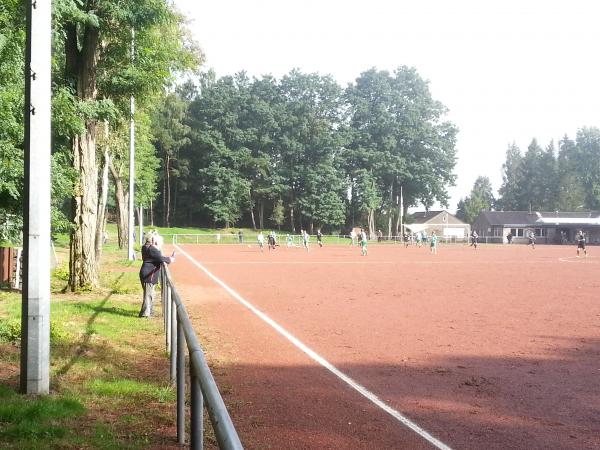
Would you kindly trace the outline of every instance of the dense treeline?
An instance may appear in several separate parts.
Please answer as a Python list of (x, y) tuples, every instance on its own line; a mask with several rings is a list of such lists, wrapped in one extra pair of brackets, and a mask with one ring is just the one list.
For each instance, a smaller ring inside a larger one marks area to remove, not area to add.
[(218, 79), (210, 72), (201, 75), (197, 83), (184, 85), (168, 97), (154, 118), (155, 144), (162, 161), (161, 190), (155, 216), (166, 225), (210, 225), (227, 226), (244, 223), (257, 228), (283, 226), (288, 229), (324, 227), (331, 230), (354, 224), (368, 225), (372, 233), (376, 226), (394, 233), (398, 228), (400, 187), (403, 191), (404, 208), (419, 204), (430, 206), (436, 201), (447, 204), (447, 187), (454, 182), (456, 128), (444, 119), (445, 107), (431, 98), (427, 84), (413, 68), (400, 67), (393, 73), (371, 69), (362, 74), (344, 90), (331, 77), (294, 70), (278, 80), (270, 76), (251, 79), (243, 73)]
[(489, 178), (479, 177), (476, 181), (471, 194), (459, 201), (457, 215), (471, 224), (481, 211), (493, 209), (500, 210), (567, 211), (600, 210), (600, 129), (592, 127), (585, 127), (578, 130), (574, 141), (566, 136), (558, 142), (558, 150), (552, 141), (544, 150), (534, 138), (524, 154), (515, 144), (509, 146), (506, 153), (506, 160), (502, 167), (503, 183), (495, 200)]

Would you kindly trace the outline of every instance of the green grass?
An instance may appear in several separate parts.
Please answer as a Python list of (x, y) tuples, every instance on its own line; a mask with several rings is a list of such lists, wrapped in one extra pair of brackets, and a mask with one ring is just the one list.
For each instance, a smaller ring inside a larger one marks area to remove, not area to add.
[[(100, 278), (102, 287), (93, 291), (76, 293), (62, 292), (68, 281), (68, 269), (64, 263), (52, 272), (51, 321), (51, 396), (29, 397), (17, 393), (19, 364), (21, 293), (0, 290), (0, 370), (6, 378), (0, 377), (0, 448), (15, 449), (66, 448), (107, 449), (140, 449), (173, 444), (175, 437), (163, 435), (156, 431), (174, 422), (174, 393), (168, 381), (168, 361), (165, 357), (161, 320), (142, 320), (137, 317), (141, 301), (138, 273), (139, 261), (131, 262), (124, 259), (124, 251), (110, 243), (103, 248), (103, 263)], [(67, 249), (57, 246), (58, 259), (66, 260)]]
[(146, 402), (155, 401), (162, 403), (175, 400), (175, 395), (170, 386), (159, 386), (153, 383), (145, 383), (134, 380), (121, 378), (121, 379), (106, 380), (100, 379), (92, 380), (85, 385), (89, 392), (95, 395), (104, 397), (121, 399), (136, 398)]
[(9, 387), (0, 385), (0, 441), (4, 448), (35, 448), (40, 442), (47, 443), (53, 442), (57, 444), (71, 434), (67, 419), (79, 416), (85, 412), (85, 408), (77, 398), (66, 396), (48, 396), (37, 398), (30, 398), (19, 395)]

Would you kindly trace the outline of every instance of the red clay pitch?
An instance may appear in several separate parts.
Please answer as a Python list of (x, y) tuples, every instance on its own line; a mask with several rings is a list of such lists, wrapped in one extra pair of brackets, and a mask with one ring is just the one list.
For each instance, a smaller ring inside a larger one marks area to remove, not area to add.
[[(457, 449), (600, 449), (600, 302), (598, 298), (600, 262), (600, 248), (590, 248), (590, 258), (575, 258), (575, 246), (480, 246), (477, 250), (467, 246), (440, 246), (435, 256), (428, 249), (395, 245), (369, 245), (369, 256), (361, 257), (359, 247), (341, 246), (311, 247), (310, 251), (283, 247), (261, 253), (256, 245), (184, 246), (180, 248), (329, 363), (448, 446)], [(180, 253), (171, 270), (215, 369), (215, 377), (231, 409), (232, 417), (246, 449), (396, 449), (433, 448), (426, 440), (361, 395), (308, 356), (234, 298)]]

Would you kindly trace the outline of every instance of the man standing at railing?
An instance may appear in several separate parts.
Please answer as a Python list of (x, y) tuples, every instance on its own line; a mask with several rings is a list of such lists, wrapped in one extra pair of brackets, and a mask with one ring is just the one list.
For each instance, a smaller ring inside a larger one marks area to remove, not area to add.
[(143, 290), (143, 303), (138, 317), (144, 317), (148, 318), (152, 316), (155, 287), (158, 281), (158, 277), (162, 262), (168, 264), (175, 261), (174, 251), (170, 258), (162, 255), (160, 249), (156, 246), (157, 238), (154, 233), (149, 233), (146, 237), (145, 243), (141, 251), (143, 261), (139, 275)]

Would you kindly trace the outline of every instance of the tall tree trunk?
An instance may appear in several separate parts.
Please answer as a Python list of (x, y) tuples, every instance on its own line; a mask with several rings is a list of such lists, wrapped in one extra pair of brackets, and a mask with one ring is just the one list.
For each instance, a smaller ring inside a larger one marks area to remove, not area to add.
[[(166, 171), (163, 177), (162, 200), (162, 225), (165, 226), (166, 222), (166, 199), (167, 195), (166, 184)], [(165, 160), (165, 164), (166, 166), (166, 162)]]
[[(72, 208), (73, 228), (70, 237), (69, 288), (74, 291), (84, 288), (99, 286), (98, 270), (95, 250), (98, 204), (98, 171), (96, 159), (96, 120), (88, 118), (85, 122), (85, 128), (82, 134), (74, 137), (72, 141), (73, 157), (73, 167), (79, 176), (73, 195)], [(75, 81), (77, 95), (81, 101), (93, 101), (97, 98), (96, 77), (98, 57), (99, 29), (92, 26), (84, 27), (79, 32), (74, 24), (70, 24), (66, 26), (65, 57), (66, 75)]]
[(294, 209), (293, 206), (290, 205), (290, 225), (292, 233), (295, 233), (294, 213)]
[(388, 224), (388, 239), (392, 234), (393, 212), (394, 212), (393, 203), (393, 180), (390, 185), (390, 199), (389, 210), (388, 215), (389, 213)]
[(86, 127), (86, 133), (74, 139), (74, 145), (76, 150), (74, 154), (74, 166), (80, 170), (80, 176), (75, 188), (74, 197), (72, 203), (73, 222), (74, 226), (70, 236), (70, 263), (69, 286), (72, 291), (76, 291), (82, 288), (97, 287), (99, 282), (95, 248), (98, 194), (97, 189), (97, 170), (95, 158), (95, 141), (92, 137), (94, 133), (93, 129)]
[(259, 201), (259, 226), (261, 230), (264, 229), (264, 203), (262, 197)]
[(171, 194), (170, 175), (170, 158), (168, 154), (166, 157), (165, 171), (166, 185), (166, 200), (165, 223), (167, 228), (170, 228), (170, 205), (171, 197), (170, 199)]
[(374, 209), (370, 209), (368, 215), (369, 236), (369, 239), (373, 239), (375, 235), (375, 221), (374, 217), (375, 215), (375, 211)]
[(402, 226), (402, 217), (404, 216), (403, 205), (403, 197), (402, 186), (400, 186), (400, 198), (398, 206), (398, 214), (396, 224), (396, 235), (404, 234), (403, 233)]
[(256, 224), (255, 217), (253, 207), (251, 207), (250, 210), (251, 218), (254, 231), (255, 230), (258, 228), (256, 228)]
[(154, 200), (150, 199), (150, 203), (149, 216), (150, 227), (154, 227), (154, 223), (153, 216), (154, 213), (153, 208), (153, 201)]
[(177, 177), (175, 176), (171, 181), (171, 182), (173, 186), (173, 198), (170, 216), (174, 218), (172, 220), (175, 225), (177, 224), (177, 214), (178, 192), (178, 187)]
[(115, 183), (115, 203), (117, 207), (117, 218), (118, 244), (120, 249), (123, 249), (127, 245), (128, 229), (128, 196), (125, 192), (124, 186), (122, 178), (115, 168), (111, 160), (109, 166), (109, 167)]
[[(102, 174), (102, 179), (100, 195), (100, 200), (98, 206), (98, 210), (96, 226), (96, 234), (95, 249), (96, 259), (99, 263), (101, 257), (103, 241), (104, 241), (103, 237), (105, 230), (105, 224), (106, 208), (108, 193), (108, 177), (110, 156), (107, 148), (105, 147)], [(108, 138), (108, 125), (105, 123), (105, 132)]]

